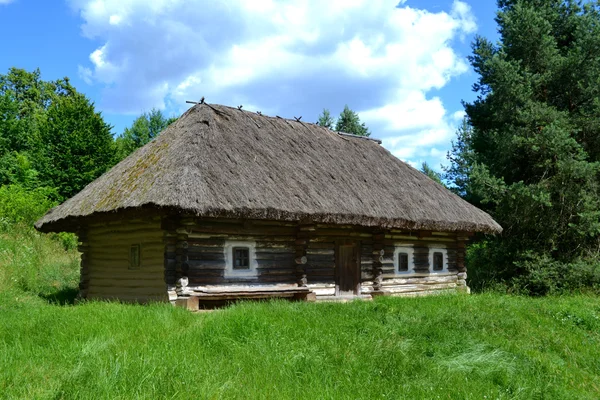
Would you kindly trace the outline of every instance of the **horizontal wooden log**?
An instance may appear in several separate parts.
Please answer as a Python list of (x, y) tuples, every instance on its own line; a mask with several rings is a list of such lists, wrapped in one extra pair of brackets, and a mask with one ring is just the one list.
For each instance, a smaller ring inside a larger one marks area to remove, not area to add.
[(333, 270), (329, 270), (317, 269), (307, 268), (305, 272), (310, 282), (313, 279), (310, 277), (334, 277), (334, 272)]
[(226, 266), (224, 261), (214, 260), (199, 260), (191, 259), (187, 262), (190, 270), (215, 269), (220, 269), (224, 270)]
[(256, 240), (256, 247), (257, 251), (260, 249), (278, 249), (282, 248), (287, 249), (294, 249), (296, 245), (293, 241), (272, 241), (260, 240)]
[(188, 242), (190, 247), (198, 246), (201, 247), (216, 247), (221, 248), (225, 245), (225, 240), (223, 239), (197, 239), (188, 236)]
[(332, 251), (335, 247), (335, 243), (329, 241), (319, 242), (315, 242), (311, 241), (308, 246), (309, 249), (332, 249)]
[(280, 254), (276, 253), (256, 253), (256, 260), (272, 260), (290, 263), (294, 263), (294, 253), (284, 253)]
[(257, 260), (258, 269), (259, 268), (292, 268), (295, 264), (293, 260), (294, 259), (291, 259), (287, 261), (275, 260), (271, 260), (266, 259), (262, 260)]
[(457, 275), (445, 275), (443, 276), (431, 276), (409, 277), (397, 277), (388, 279), (384, 279), (383, 285), (393, 285), (416, 284), (426, 284), (449, 283), (453, 282), (455, 283), (458, 279)]
[(200, 270), (196, 269), (193, 270), (191, 269), (186, 272), (186, 276), (192, 280), (196, 278), (213, 277), (223, 277), (224, 275), (224, 270), (214, 269), (204, 269)]
[(155, 232), (149, 232), (145, 234), (128, 235), (130, 234), (121, 233), (108, 235), (90, 235), (88, 238), (88, 243), (104, 243), (106, 244), (124, 242), (162, 242), (163, 240), (162, 235), (158, 234)]
[(448, 284), (426, 285), (399, 285), (394, 287), (388, 286), (384, 286), (383, 289), (385, 292), (394, 293), (420, 292), (430, 292), (442, 290), (454, 289), (457, 287), (456, 283), (446, 283)]
[(294, 269), (279, 269), (270, 268), (266, 269), (257, 269), (258, 276), (275, 275), (287, 275), (291, 276), (296, 274), (298, 272)]
[(268, 247), (270, 248), (262, 247), (263, 248), (257, 247), (255, 250), (256, 255), (261, 254), (295, 254), (295, 248), (291, 247), (279, 248)]
[(334, 256), (335, 251), (334, 248), (326, 248), (316, 249), (310, 248), (306, 250), (306, 254), (309, 255), (321, 255)]
[(224, 265), (225, 261), (225, 257), (224, 253), (206, 253), (188, 252), (187, 255), (190, 260), (207, 261), (219, 261), (223, 263)]
[(118, 279), (100, 278), (92, 277), (89, 282), (90, 287), (111, 287), (134, 288), (145, 288), (151, 291), (157, 291), (165, 287), (165, 283), (163, 278), (157, 279), (148, 280), (132, 279)]
[[(85, 265), (90, 269), (129, 269), (130, 264), (128, 260), (114, 261), (116, 260), (89, 260)], [(145, 263), (143, 261), (140, 265), (139, 269), (144, 269), (148, 270), (157, 269), (164, 269), (164, 264), (163, 260), (153, 260)]]
[(316, 269), (335, 269), (335, 263), (333, 260), (325, 261), (320, 261), (318, 262), (309, 260), (306, 265), (308, 267)]
[(186, 293), (192, 295), (196, 292), (215, 293), (232, 293), (241, 292), (264, 291), (284, 291), (299, 292), (309, 291), (311, 289), (299, 287), (295, 284), (272, 284), (252, 283), (250, 284), (238, 284), (216, 285), (208, 285), (188, 286)]
[(319, 262), (327, 262), (334, 261), (334, 255), (323, 255), (311, 254), (307, 254), (308, 262), (307, 260), (308, 263)]
[(296, 227), (276, 226), (273, 225), (269, 226), (253, 226), (245, 227), (241, 225), (237, 225), (222, 223), (217, 223), (215, 222), (210, 224), (204, 223), (199, 226), (194, 226), (190, 235), (201, 233), (202, 234), (210, 233), (211, 234), (216, 233), (238, 235), (258, 236), (263, 235), (281, 235), (294, 236), (296, 232)]

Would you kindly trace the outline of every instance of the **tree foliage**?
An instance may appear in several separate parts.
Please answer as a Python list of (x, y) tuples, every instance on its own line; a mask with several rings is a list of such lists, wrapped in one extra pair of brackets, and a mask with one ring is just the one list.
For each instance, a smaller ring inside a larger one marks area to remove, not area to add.
[(48, 188), (48, 193), (56, 193), (57, 199), (64, 199), (71, 196), (108, 169), (112, 161), (113, 143), (109, 125), (104, 122), (100, 114), (95, 112), (93, 104), (82, 94), (77, 92), (67, 78), (51, 81), (43, 81), (39, 70), (29, 72), (22, 69), (11, 68), (6, 75), (0, 75), (0, 185), (12, 184), (31, 189), (42, 187)]
[(420, 171), (426, 175), (431, 179), (439, 184), (444, 186), (444, 184), (442, 181), (442, 174), (434, 170), (427, 162), (423, 162), (421, 166), (421, 167)]
[(335, 127), (336, 131), (354, 134), (360, 136), (370, 136), (370, 133), (364, 122), (362, 124), (357, 113), (353, 111), (346, 105), (337, 120)]
[(144, 113), (135, 119), (131, 127), (124, 130), (123, 134), (116, 139), (116, 157), (118, 162), (126, 157), (139, 147), (141, 147), (156, 137), (162, 131), (168, 127), (172, 123), (178, 119), (170, 116), (170, 118), (165, 117), (161, 111), (157, 109), (153, 109), (149, 112)]
[(329, 110), (327, 109), (323, 109), (322, 113), (319, 115), (318, 119), (317, 124), (328, 129), (332, 130), (334, 126), (335, 122)]
[(597, 259), (600, 245), (600, 6), (598, 2), (548, 0), (500, 0), (497, 20), (501, 40), (497, 44), (481, 37), (475, 38), (470, 62), (479, 77), (473, 87), (478, 96), (474, 102), (464, 104), (468, 119), (461, 125), (450, 155), (451, 165), (446, 176), (460, 195), (491, 213), (504, 229), (503, 234), (489, 240), (486, 246), (481, 246), (488, 269), (495, 269), (498, 279), (524, 281), (536, 259), (540, 264), (569, 265), (583, 259)]
[(370, 136), (369, 130), (364, 122), (361, 123), (360, 119), (357, 113), (353, 111), (346, 104), (343, 110), (338, 117), (337, 121), (333, 119), (328, 109), (324, 109), (318, 118), (317, 124), (332, 130), (335, 126), (335, 131), (353, 134), (360, 136)]

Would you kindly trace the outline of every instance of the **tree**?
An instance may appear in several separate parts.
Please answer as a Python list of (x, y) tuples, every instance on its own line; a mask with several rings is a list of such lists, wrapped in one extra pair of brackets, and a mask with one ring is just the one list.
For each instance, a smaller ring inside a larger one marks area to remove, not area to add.
[(48, 193), (57, 193), (57, 199), (63, 199), (74, 194), (110, 167), (114, 149), (110, 128), (94, 110), (93, 104), (72, 86), (68, 78), (51, 81), (43, 81), (39, 70), (30, 72), (12, 67), (6, 75), (0, 75), (0, 185), (13, 184), (32, 190), (39, 186), (49, 188)]
[(326, 128), (332, 130), (335, 122), (328, 109), (323, 109), (322, 113), (319, 115), (317, 123), (318, 125)]
[[(482, 37), (475, 38), (470, 62), (479, 77), (473, 87), (478, 96), (474, 102), (464, 104), (468, 119), (459, 130), (457, 139), (449, 156), (451, 163), (447, 176), (461, 195), (491, 213), (504, 228), (503, 234), (488, 241), (486, 261), (499, 271), (502, 279), (523, 278), (544, 264), (569, 265), (583, 258), (596, 256), (600, 243), (600, 84), (600, 3), (583, 1), (539, 0), (500, 0), (496, 21), (499, 26), (500, 42), (496, 44)], [(532, 260), (544, 260), (536, 265)]]
[(45, 126), (40, 132), (40, 140), (42, 145), (43, 161), (40, 165), (40, 177), (44, 185), (57, 188), (59, 195), (64, 199), (74, 195), (112, 166), (114, 147), (111, 131), (111, 126), (104, 122), (100, 114), (95, 112), (93, 104), (83, 95), (79, 93), (74, 93), (69, 96), (60, 97), (54, 100), (48, 110)]
[(346, 105), (340, 115), (336, 123), (335, 130), (339, 132), (343, 132), (352, 134), (360, 136), (370, 136), (370, 133), (368, 129), (365, 124), (360, 122), (360, 119), (357, 113), (353, 111)]
[(431, 179), (439, 184), (444, 186), (444, 184), (442, 181), (442, 174), (434, 170), (429, 166), (427, 162), (423, 162), (420, 171), (426, 175)]
[(125, 129), (122, 135), (116, 139), (116, 144), (117, 148), (116, 155), (118, 161), (126, 157), (139, 147), (141, 147), (156, 137), (173, 122), (178, 119), (173, 117), (166, 118), (160, 110), (153, 109), (149, 112), (144, 113), (135, 119), (131, 127)]
[(340, 115), (336, 122), (331, 115), (329, 109), (324, 109), (318, 118), (317, 124), (326, 128), (340, 132), (348, 133), (360, 136), (370, 136), (370, 133), (365, 123), (361, 123), (358, 114), (352, 110), (346, 105)]

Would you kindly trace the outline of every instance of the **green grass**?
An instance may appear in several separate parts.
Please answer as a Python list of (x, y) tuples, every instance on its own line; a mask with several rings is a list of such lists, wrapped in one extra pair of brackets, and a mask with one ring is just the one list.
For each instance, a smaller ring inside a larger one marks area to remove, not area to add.
[(600, 399), (600, 297), (582, 295), (558, 297), (532, 298), (494, 294), (441, 296), (425, 298), (381, 298), (371, 302), (309, 304), (278, 302), (240, 304), (218, 312), (193, 314), (166, 304), (143, 306), (96, 302), (68, 305), (78, 281), (78, 252), (66, 249), (59, 237), (39, 234), (27, 228), (14, 227), (0, 234), (0, 398), (47, 399), (129, 398), (272, 399), (300, 398), (405, 399), (426, 398), (455, 399)]
[(328, 398), (435, 398), (600, 399), (600, 303), (598, 297), (576, 296), (534, 299), (499, 295), (463, 295), (405, 299), (384, 298), (371, 302), (354, 302), (350, 304), (315, 304), (278, 302), (242, 304), (217, 312), (195, 314), (167, 305), (136, 306), (95, 302), (73, 306), (52, 305), (30, 296), (8, 291), (0, 296), (0, 396), (7, 398)]
[[(75, 240), (67, 235), (55, 234), (50, 235), (39, 233), (29, 226), (15, 225), (6, 225), (0, 232), (0, 291), (12, 289), (17, 289), (47, 297), (58, 297), (74, 290), (78, 286), (79, 276), (79, 254), (74, 248), (76, 244)], [(72, 248), (66, 251), (65, 246)]]

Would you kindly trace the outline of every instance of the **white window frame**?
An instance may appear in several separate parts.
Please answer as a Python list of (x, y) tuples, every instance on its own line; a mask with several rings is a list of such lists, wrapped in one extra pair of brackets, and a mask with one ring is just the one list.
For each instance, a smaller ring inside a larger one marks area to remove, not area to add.
[[(410, 245), (396, 245), (394, 251), (394, 268), (395, 274), (400, 275), (409, 275), (415, 273), (414, 266), (415, 268), (414, 261), (414, 248)], [(399, 271), (399, 253), (408, 253), (408, 271)]]
[[(429, 262), (429, 272), (433, 274), (437, 274), (448, 273), (448, 254), (446, 248), (436, 244), (436, 247), (429, 247), (429, 256), (428, 254)], [(433, 258), (435, 252), (441, 252), (443, 256), (443, 266), (442, 270), (437, 270), (437, 271), (433, 269)]]
[[(256, 247), (256, 243), (249, 241), (226, 241), (224, 247), (224, 253), (226, 265), (224, 276), (226, 278), (247, 278), (256, 277), (257, 275)], [(234, 269), (233, 248), (246, 247), (249, 251), (249, 269)]]

